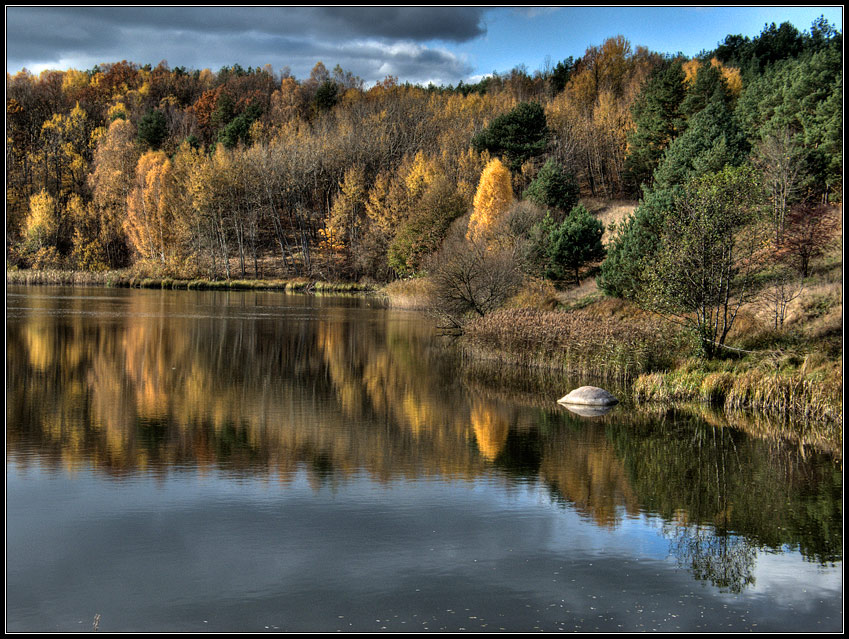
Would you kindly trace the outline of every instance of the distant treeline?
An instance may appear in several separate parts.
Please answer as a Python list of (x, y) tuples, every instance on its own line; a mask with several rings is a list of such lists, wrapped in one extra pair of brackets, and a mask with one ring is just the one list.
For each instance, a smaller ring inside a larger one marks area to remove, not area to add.
[[(338, 66), (330, 71), (319, 61), (305, 80), (264, 68), (224, 67), (217, 72), (119, 62), (82, 70), (7, 73), (7, 264), (16, 267), (100, 270), (139, 266), (154, 275), (224, 277), (301, 275), (382, 281), (420, 272), (448, 235), (450, 224), (470, 211), (485, 166), (497, 157), (509, 168), (513, 192), (552, 212), (556, 224), (568, 214), (550, 187), (552, 174), (584, 196), (642, 198), (649, 203), (695, 176), (752, 163), (767, 177), (769, 148), (793, 156), (794, 175), (784, 203), (842, 199), (842, 35), (821, 18), (803, 34), (788, 23), (768, 26), (754, 39), (730, 35), (715, 49), (691, 59), (655, 53), (616, 36), (588, 49), (580, 59), (567, 59), (530, 74), (524, 67), (456, 87), (413, 86), (389, 77), (366, 90), (363, 81)], [(622, 295), (625, 285), (609, 274), (609, 290)], [(515, 233), (530, 233), (531, 223)]]

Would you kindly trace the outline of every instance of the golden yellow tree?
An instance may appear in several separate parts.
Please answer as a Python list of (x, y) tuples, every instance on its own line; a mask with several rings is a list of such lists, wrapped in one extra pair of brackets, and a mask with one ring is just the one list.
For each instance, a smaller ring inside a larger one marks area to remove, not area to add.
[(127, 215), (125, 227), (129, 241), (133, 248), (140, 256), (166, 264), (174, 246), (172, 239), (174, 225), (166, 205), (165, 186), (170, 168), (170, 161), (162, 151), (149, 151), (139, 158), (136, 174), (135, 185), (127, 200)]
[(340, 191), (335, 199), (326, 224), (327, 239), (330, 246), (344, 248), (349, 258), (352, 251), (355, 251), (359, 242), (365, 215), (367, 192), (365, 173), (361, 165), (357, 164), (346, 169), (343, 179), (339, 184)]
[(48, 246), (55, 245), (59, 224), (55, 199), (44, 189), (39, 193), (30, 197), (29, 214), (26, 221), (25, 235), (33, 250), (44, 248)]
[(510, 171), (505, 167), (499, 159), (495, 158), (488, 163), (482, 173), (474, 199), (474, 210), (470, 220), (466, 238), (473, 241), (485, 239), (498, 219), (505, 213), (513, 200), (513, 196)]
[(99, 219), (99, 240), (104, 249), (103, 261), (113, 268), (123, 266), (125, 259), (125, 237), (123, 226), (127, 198), (130, 192), (138, 156), (135, 143), (135, 127), (128, 121), (119, 118), (113, 121), (105, 134), (100, 138), (94, 155), (93, 170), (89, 177), (89, 184), (92, 190), (94, 207)]

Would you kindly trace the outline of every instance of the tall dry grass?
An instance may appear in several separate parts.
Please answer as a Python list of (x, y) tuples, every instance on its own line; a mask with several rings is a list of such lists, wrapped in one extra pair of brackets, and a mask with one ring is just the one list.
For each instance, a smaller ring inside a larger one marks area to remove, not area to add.
[(13, 285), (42, 285), (65, 286), (124, 286), (132, 279), (132, 275), (127, 271), (75, 271), (51, 269), (14, 269), (6, 271), (6, 283)]
[(812, 369), (804, 364), (796, 370), (787, 371), (752, 368), (747, 365), (725, 365), (726, 370), (709, 370), (705, 365), (697, 363), (668, 372), (655, 372), (638, 376), (632, 387), (633, 398), (639, 402), (669, 402), (696, 401), (722, 406), (727, 410), (756, 409), (796, 419), (842, 425), (843, 417), (842, 369), (838, 363), (827, 362)]
[(424, 310), (433, 306), (434, 285), (428, 278), (411, 278), (413, 279), (397, 280), (383, 287), (378, 293), (390, 307), (413, 310)]
[(589, 375), (600, 378), (626, 380), (649, 371), (666, 368), (672, 364), (669, 332), (660, 324), (647, 318), (626, 318), (594, 308), (565, 312), (528, 309), (503, 309), (470, 321), (466, 326), (461, 342), (464, 353), (470, 357), (499, 358), (518, 365), (548, 367), (572, 374)]
[(288, 292), (341, 294), (348, 293), (370, 293), (375, 291), (375, 286), (348, 282), (335, 282), (317, 281), (304, 277), (282, 279), (220, 280), (198, 279), (183, 279), (167, 277), (147, 277), (131, 271), (106, 271), (98, 272), (26, 269), (7, 271), (6, 278), (7, 284), (16, 285), (94, 286), (157, 289), (217, 290), (284, 290)]

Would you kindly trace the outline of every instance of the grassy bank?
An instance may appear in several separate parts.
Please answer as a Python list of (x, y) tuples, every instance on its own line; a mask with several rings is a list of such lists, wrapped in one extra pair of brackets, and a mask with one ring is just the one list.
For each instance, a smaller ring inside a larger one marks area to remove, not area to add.
[(634, 382), (632, 392), (634, 399), (640, 402), (652, 401), (671, 402), (694, 401), (721, 406), (727, 410), (754, 409), (787, 416), (796, 419), (809, 420), (842, 425), (842, 369), (838, 363), (833, 362), (811, 369), (804, 365), (796, 369), (781, 371), (766, 371), (759, 368), (751, 368), (750, 362), (700, 362), (692, 361), (673, 370), (640, 375)]
[(579, 298), (562, 296), (559, 310), (505, 309), (469, 321), (460, 342), (467, 361), (487, 361), (503, 367), (526, 366), (548, 369), (569, 376), (625, 382), (630, 398), (639, 403), (671, 403), (696, 402), (730, 411), (755, 410), (783, 418), (819, 423), (822, 428), (842, 430), (842, 300), (832, 292), (825, 296), (822, 286), (812, 286), (807, 298), (800, 300), (792, 320), (780, 330), (769, 329), (754, 317), (742, 317), (732, 343), (750, 352), (728, 351), (723, 359), (707, 360), (695, 356), (694, 344), (686, 332), (625, 302), (602, 297), (594, 290)]
[(306, 278), (244, 280), (235, 279), (225, 280), (162, 278), (141, 276), (128, 271), (113, 271), (95, 272), (27, 269), (7, 271), (6, 278), (7, 284), (20, 285), (94, 286), (159, 289), (208, 290), (280, 290), (305, 293), (373, 293), (377, 287), (348, 282), (333, 282), (317, 281)]

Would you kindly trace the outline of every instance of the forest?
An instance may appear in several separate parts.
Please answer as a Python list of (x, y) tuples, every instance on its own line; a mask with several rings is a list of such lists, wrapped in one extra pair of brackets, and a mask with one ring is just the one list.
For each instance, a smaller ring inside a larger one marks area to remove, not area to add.
[[(427, 277), (441, 315), (456, 325), (498, 309), (528, 282), (571, 288), (590, 274), (606, 296), (637, 302), (693, 328), (707, 356), (723, 345), (739, 312), (769, 281), (774, 327), (782, 325), (796, 285), (833, 241), (840, 221), (833, 206), (842, 202), (842, 34), (822, 18), (802, 33), (789, 23), (767, 25), (756, 38), (730, 35), (714, 49), (693, 57), (655, 53), (618, 36), (588, 47), (579, 59), (568, 58), (533, 72), (521, 67), (458, 86), (414, 86), (391, 76), (368, 88), (352, 73), (317, 62), (308, 78), (299, 80), (286, 69), (227, 67), (212, 71), (117, 62), (82, 70), (7, 73), (6, 217), (7, 271), (56, 269), (99, 272), (126, 269), (146, 277), (221, 280), (306, 277), (315, 280), (384, 283)], [(632, 215), (606, 228), (584, 203), (590, 199), (640, 201)]]

